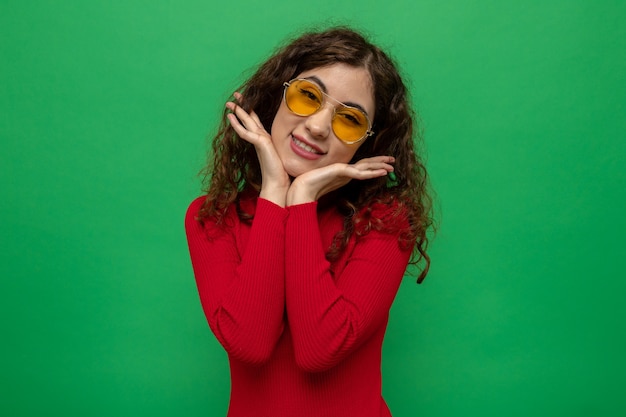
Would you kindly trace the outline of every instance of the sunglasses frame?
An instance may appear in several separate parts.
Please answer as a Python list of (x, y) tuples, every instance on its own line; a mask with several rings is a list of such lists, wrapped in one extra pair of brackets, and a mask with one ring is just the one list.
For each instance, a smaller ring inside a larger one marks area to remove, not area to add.
[[(331, 121), (331, 127), (336, 137), (342, 142), (349, 145), (357, 143), (374, 134), (371, 122), (367, 114), (362, 110), (353, 106), (347, 105), (327, 94), (318, 84), (311, 80), (303, 78), (296, 78), (283, 83), (283, 100), (287, 108), (294, 114), (303, 117), (312, 116), (323, 108), (325, 103), (325, 98), (328, 98), (342, 106), (341, 107), (355, 110), (363, 114), (368, 125), (368, 129), (361, 138), (353, 141), (347, 141), (340, 138), (335, 132), (333, 125)], [(291, 109), (287, 101), (286, 95), (287, 89), (296, 81), (303, 81), (311, 84), (316, 87), (324, 99), (318, 108), (313, 113), (307, 114), (300, 114)], [(334, 120), (337, 113), (337, 107), (335, 107), (333, 111), (333, 116), (332, 120)]]

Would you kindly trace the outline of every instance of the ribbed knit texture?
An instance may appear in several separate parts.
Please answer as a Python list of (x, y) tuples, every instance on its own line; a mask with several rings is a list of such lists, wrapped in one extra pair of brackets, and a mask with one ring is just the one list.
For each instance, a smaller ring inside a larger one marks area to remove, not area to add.
[(227, 230), (221, 231), (208, 221), (202, 225), (195, 220), (204, 198), (199, 198), (190, 205), (186, 217), (186, 228), (191, 258), (202, 305), (210, 327), (228, 354), (231, 367), (231, 396), (228, 417), (389, 417), (390, 413), (381, 395), (381, 349), (390, 309), (410, 257), (410, 251), (400, 249), (396, 236), (373, 231), (358, 239), (352, 239), (339, 260), (329, 263), (324, 254), (335, 233), (342, 229), (343, 218), (332, 208), (318, 210), (317, 202), (282, 208), (264, 199), (248, 202), (245, 210), (255, 212), (252, 225), (240, 222), (234, 210), (229, 210)]

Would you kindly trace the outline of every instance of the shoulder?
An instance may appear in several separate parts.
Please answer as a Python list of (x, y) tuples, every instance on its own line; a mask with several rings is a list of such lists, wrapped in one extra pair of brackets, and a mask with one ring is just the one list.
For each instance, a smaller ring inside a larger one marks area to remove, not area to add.
[(188, 206), (185, 217), (185, 228), (188, 239), (197, 238), (211, 240), (223, 235), (226, 231), (235, 227), (238, 222), (237, 210), (234, 203), (227, 207), (223, 214), (219, 219), (214, 215), (208, 214), (212, 203), (205, 195), (194, 199)]
[(358, 216), (364, 219), (367, 219), (375, 223), (381, 223), (391, 227), (408, 227), (408, 206), (396, 198), (385, 198), (383, 199), (378, 199), (365, 206), (359, 211)]
[(382, 219), (388, 219), (400, 217), (401, 218), (407, 218), (407, 213), (406, 206), (396, 199), (383, 200), (374, 202), (370, 205), (371, 209), (371, 216)]
[(185, 225), (188, 226), (192, 223), (198, 222), (200, 211), (206, 201), (206, 196), (198, 197), (191, 202), (188, 207), (185, 216)]
[(397, 237), (400, 242), (405, 241), (408, 235), (411, 235), (411, 227), (409, 217), (409, 210), (406, 204), (396, 198), (385, 198), (376, 200), (362, 208), (353, 219), (356, 237), (361, 237), (370, 234), (370, 232), (376, 232), (377, 234), (390, 235)]
[(236, 201), (231, 203), (223, 209), (212, 210), (212, 205), (216, 204), (206, 195), (198, 197), (191, 202), (186, 211), (185, 220), (186, 228), (194, 225), (198, 225), (206, 227), (212, 225), (218, 228), (228, 228), (233, 226), (241, 220), (244, 221), (253, 217), (256, 210), (258, 197), (250, 193), (244, 192), (239, 195)]
[(191, 215), (197, 215), (200, 210), (204, 204), (206, 200), (206, 196), (200, 196), (191, 201), (187, 209), (186, 216), (187, 218)]
[(185, 217), (185, 226), (187, 229), (194, 228), (200, 229), (205, 228), (210, 225), (216, 226), (223, 223), (227, 222), (230, 213), (236, 212), (234, 205), (234, 203), (227, 207), (219, 218), (215, 214), (211, 214), (211, 206), (213, 203), (206, 195), (195, 198), (190, 204), (187, 209)]

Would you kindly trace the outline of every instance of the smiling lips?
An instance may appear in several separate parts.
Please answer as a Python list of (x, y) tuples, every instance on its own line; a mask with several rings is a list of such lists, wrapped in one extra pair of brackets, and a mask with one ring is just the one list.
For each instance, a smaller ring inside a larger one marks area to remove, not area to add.
[(292, 150), (298, 155), (306, 159), (311, 159), (309, 160), (317, 159), (325, 154), (322, 151), (309, 145), (299, 138), (292, 135), (291, 146)]

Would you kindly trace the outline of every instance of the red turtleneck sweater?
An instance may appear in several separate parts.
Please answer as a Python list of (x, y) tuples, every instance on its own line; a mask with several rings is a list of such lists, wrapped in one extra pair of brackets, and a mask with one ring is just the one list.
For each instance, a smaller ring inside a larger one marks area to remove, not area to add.
[[(195, 219), (203, 202), (203, 197), (192, 202), (187, 212), (185, 224), (192, 263), (202, 306), (211, 329), (228, 354), (231, 373), (231, 394), (228, 417), (387, 417), (391, 414), (381, 394), (381, 350), (388, 319), (388, 313), (406, 269), (412, 251), (400, 249), (397, 236), (372, 230), (362, 237), (353, 237), (338, 260), (331, 262), (324, 255), (336, 232), (342, 230), (343, 218), (334, 207), (320, 208), (316, 202), (282, 208), (262, 198), (243, 200), (242, 208), (255, 216), (250, 224), (239, 220), (233, 205), (226, 216), (227, 229), (220, 229), (208, 220), (202, 224)], [(379, 210), (377, 217), (385, 217)]]

